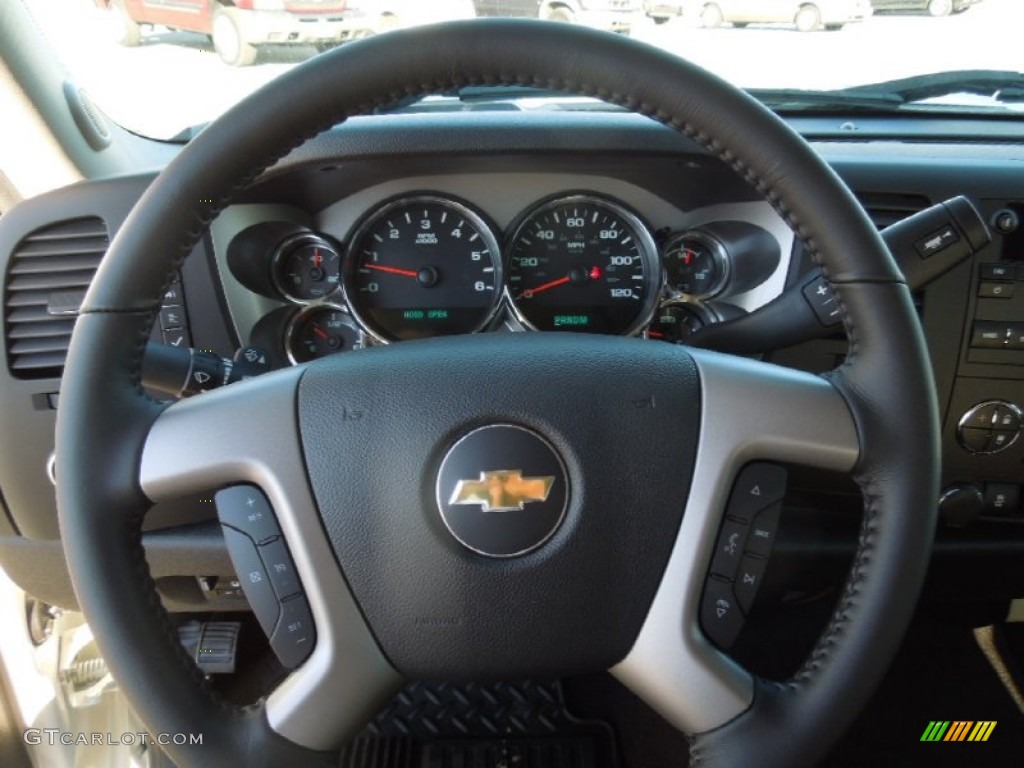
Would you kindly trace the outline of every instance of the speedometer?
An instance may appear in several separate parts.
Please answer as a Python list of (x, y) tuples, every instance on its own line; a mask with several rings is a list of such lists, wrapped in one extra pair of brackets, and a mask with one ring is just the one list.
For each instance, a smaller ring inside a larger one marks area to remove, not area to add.
[(463, 203), (435, 195), (423, 195), (391, 201), (372, 213), (359, 227), (351, 240), (342, 279), (350, 309), (364, 328), (379, 341), (403, 340), (441, 335), (469, 333), (484, 329), (496, 312), (502, 296), (503, 272), (497, 240), (484, 218)]
[(574, 195), (544, 202), (527, 213), (515, 230), (509, 246), (508, 295), (514, 311), (520, 321), (534, 329), (630, 335), (639, 331), (651, 318), (659, 294), (661, 273), (655, 244), (647, 229), (637, 216), (616, 202), (591, 195)]

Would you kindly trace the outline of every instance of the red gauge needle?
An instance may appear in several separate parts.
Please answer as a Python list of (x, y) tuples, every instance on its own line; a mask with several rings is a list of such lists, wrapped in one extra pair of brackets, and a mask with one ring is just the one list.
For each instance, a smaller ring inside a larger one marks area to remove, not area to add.
[(367, 269), (414, 278), (418, 277), (418, 272), (414, 270), (409, 270), (381, 265), (367, 263), (362, 266)]
[(318, 248), (314, 248), (313, 264), (316, 269), (320, 269), (322, 265), (323, 258)]
[(662, 333), (657, 331), (649, 330), (647, 335), (651, 338), (663, 338), (666, 336)]
[(537, 294), (570, 282), (570, 276), (564, 276), (564, 277), (554, 280), (532, 289), (528, 289), (522, 292), (519, 296), (519, 298), (531, 298)]
[(330, 338), (329, 334), (314, 324), (312, 327), (314, 334), (324, 340), (328, 340)]

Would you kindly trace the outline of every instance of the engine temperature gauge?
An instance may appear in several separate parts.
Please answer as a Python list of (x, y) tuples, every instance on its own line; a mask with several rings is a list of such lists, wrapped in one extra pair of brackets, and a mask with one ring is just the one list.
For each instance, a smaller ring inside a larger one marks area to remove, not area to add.
[(336, 306), (324, 304), (301, 309), (290, 321), (285, 332), (285, 347), (288, 358), (295, 365), (334, 354), (364, 347), (364, 336), (347, 312)]
[(664, 252), (663, 261), (666, 272), (666, 287), (670, 293), (698, 298), (708, 298), (721, 292), (729, 278), (729, 261), (727, 251), (717, 239), (702, 231), (693, 230), (674, 237), (668, 242)]

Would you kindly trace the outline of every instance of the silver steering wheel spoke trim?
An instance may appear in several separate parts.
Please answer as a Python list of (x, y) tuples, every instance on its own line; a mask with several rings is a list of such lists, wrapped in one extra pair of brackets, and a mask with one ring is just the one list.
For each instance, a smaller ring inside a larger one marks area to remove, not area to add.
[(762, 362), (700, 350), (688, 350), (696, 361), (701, 381), (702, 421), (693, 478), (683, 519), (663, 577), (635, 643), (629, 654), (609, 671), (680, 730), (690, 734), (708, 732), (734, 719), (752, 706), (754, 685), (751, 675), (706, 639), (698, 624), (702, 590), (729, 493), (740, 468), (754, 460), (776, 461), (849, 473), (857, 462), (860, 444), (852, 415), (842, 395), (824, 378)]
[(303, 366), (269, 374), (171, 405), (161, 414), (148, 434), (140, 465), (140, 487), (154, 503), (190, 493), (201, 493), (240, 483), (252, 483), (263, 490), (271, 504), (305, 590), (318, 635), (312, 655), (266, 698), (266, 715), (272, 728), (287, 739), (314, 750), (332, 750), (354, 736), (401, 686), (401, 678), (383, 656), (347, 586), (327, 538), (309, 484), (299, 437), (296, 403), (298, 384), (304, 370)]

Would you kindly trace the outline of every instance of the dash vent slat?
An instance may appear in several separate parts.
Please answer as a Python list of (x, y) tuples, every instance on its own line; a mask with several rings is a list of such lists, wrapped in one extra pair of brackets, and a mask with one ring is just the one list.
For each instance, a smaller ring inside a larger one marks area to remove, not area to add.
[(12, 254), (4, 284), (3, 304), (5, 338), (9, 370), (19, 378), (55, 378), (61, 376), (74, 323), (75, 303), (83, 297), (109, 244), (109, 237), (105, 223), (95, 216), (61, 222), (36, 230), (23, 239)]

